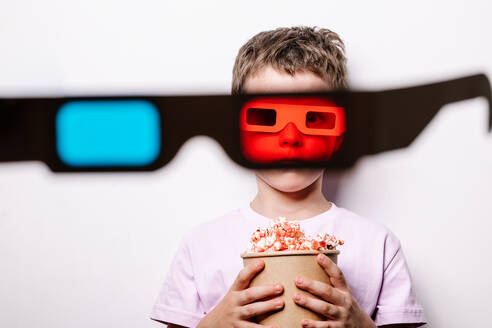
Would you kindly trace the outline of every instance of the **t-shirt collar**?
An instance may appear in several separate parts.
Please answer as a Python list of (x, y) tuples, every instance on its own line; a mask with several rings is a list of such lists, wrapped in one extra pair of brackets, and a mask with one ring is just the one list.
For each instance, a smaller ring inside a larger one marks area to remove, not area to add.
[[(339, 209), (332, 201), (331, 206), (329, 210), (308, 218), (299, 221), (303, 226), (313, 224), (321, 219), (326, 220), (335, 216)], [(247, 218), (267, 224), (269, 224), (272, 220), (271, 218), (264, 216), (252, 209), (251, 204), (245, 207), (240, 209), (242, 215)], [(289, 219), (296, 219), (294, 218), (286, 218)]]

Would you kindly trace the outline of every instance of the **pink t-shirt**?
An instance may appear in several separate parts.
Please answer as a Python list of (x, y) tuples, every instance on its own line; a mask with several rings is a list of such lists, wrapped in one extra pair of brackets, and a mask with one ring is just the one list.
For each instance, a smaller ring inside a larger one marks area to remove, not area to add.
[[(316, 216), (299, 221), (306, 234), (313, 235), (326, 232), (344, 240), (345, 244), (338, 247), (341, 252), (338, 258), (338, 265), (361, 308), (372, 317), (377, 325), (400, 323), (416, 323), (425, 322), (423, 309), (416, 299), (409, 272), (400, 243), (396, 236), (381, 224), (333, 205), (329, 210)], [(151, 314), (151, 319), (194, 328), (204, 316), (219, 302), (229, 289), (243, 265), (240, 253), (245, 251), (250, 237), (257, 227), (268, 227), (270, 219), (259, 214), (249, 207), (235, 210), (213, 221), (200, 225), (185, 235), (171, 265)]]

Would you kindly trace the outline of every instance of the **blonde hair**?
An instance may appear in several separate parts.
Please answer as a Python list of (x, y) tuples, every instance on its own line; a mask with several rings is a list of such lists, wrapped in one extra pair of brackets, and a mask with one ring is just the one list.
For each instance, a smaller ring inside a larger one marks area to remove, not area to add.
[(277, 70), (286, 72), (291, 75), (301, 71), (310, 71), (316, 74), (333, 88), (338, 89), (347, 87), (346, 76), (346, 67), (345, 46), (338, 34), (328, 29), (312, 27), (299, 26), (288, 28), (278, 28), (274, 30), (261, 32), (255, 35), (241, 47), (236, 58), (233, 70), (232, 89), (232, 94), (240, 94), (244, 92), (244, 85), (247, 78), (253, 75), (265, 66), (270, 65)]

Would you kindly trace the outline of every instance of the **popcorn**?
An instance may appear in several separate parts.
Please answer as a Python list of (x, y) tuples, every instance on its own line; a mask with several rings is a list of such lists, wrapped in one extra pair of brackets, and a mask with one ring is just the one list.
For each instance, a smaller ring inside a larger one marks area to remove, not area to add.
[(268, 252), (292, 250), (335, 250), (337, 246), (345, 244), (344, 242), (329, 234), (318, 234), (313, 237), (305, 235), (304, 231), (300, 227), (299, 221), (293, 220), (288, 220), (284, 217), (279, 217), (278, 219), (271, 222), (269, 227), (265, 229), (258, 228), (253, 233), (249, 242), (247, 253), (262, 252)]

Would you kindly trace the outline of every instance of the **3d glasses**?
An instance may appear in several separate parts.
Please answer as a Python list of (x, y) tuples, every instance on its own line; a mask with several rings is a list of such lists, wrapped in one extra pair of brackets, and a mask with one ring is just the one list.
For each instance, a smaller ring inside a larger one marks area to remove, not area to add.
[(241, 130), (244, 131), (274, 133), (281, 131), (290, 122), (294, 123), (299, 131), (307, 135), (336, 136), (342, 135), (345, 131), (345, 108), (337, 107), (330, 100), (323, 98), (300, 98), (288, 97), (276, 98), (260, 97), (247, 102), (243, 107), (241, 113)]
[[(31, 161), (43, 161), (54, 172), (121, 171), (146, 171), (159, 169), (171, 161), (185, 141), (196, 135), (207, 135), (218, 141), (231, 159), (242, 166), (250, 168), (297, 167), (320, 167), (335, 169), (350, 167), (362, 156), (407, 147), (419, 134), (445, 104), (481, 96), (487, 98), (490, 112), (492, 108), (490, 83), (485, 75), (481, 74), (457, 79), (407, 88), (372, 92), (344, 91), (310, 94), (279, 94), (188, 96), (131, 96), (39, 98), (0, 98), (0, 162)], [(492, 128), (492, 115), (489, 115), (489, 129)]]

